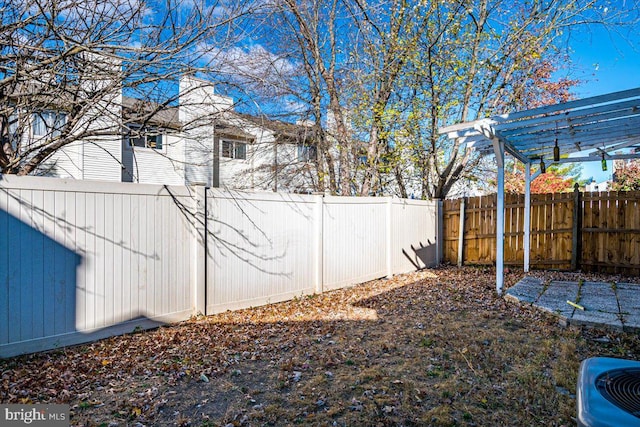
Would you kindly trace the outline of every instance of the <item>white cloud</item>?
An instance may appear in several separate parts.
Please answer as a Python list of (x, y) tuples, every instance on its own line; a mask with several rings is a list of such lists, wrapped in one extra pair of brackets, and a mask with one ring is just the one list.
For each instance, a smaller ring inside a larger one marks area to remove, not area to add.
[(253, 45), (248, 47), (234, 47), (224, 50), (208, 46), (200, 46), (200, 50), (210, 62), (215, 72), (226, 76), (231, 80), (240, 84), (250, 85), (276, 92), (280, 92), (288, 78), (297, 71), (297, 66), (287, 58), (270, 52), (260, 45)]

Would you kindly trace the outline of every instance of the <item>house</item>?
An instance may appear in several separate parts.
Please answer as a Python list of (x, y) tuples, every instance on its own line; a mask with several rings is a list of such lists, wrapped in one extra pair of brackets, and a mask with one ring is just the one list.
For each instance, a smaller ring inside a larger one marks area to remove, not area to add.
[[(232, 98), (216, 94), (212, 83), (190, 76), (181, 76), (179, 83), (177, 105), (166, 105), (124, 96), (121, 91), (111, 94), (103, 107), (96, 106), (95, 116), (90, 125), (100, 129), (85, 138), (79, 138), (57, 150), (38, 166), (36, 174), (65, 178), (175, 185), (202, 183), (212, 187), (299, 192), (313, 192), (314, 186), (316, 151), (310, 127), (302, 124), (297, 125), (235, 112)], [(23, 147), (31, 147), (41, 141), (59, 136), (67, 120), (64, 108), (43, 108), (42, 110), (26, 112), (21, 119), (9, 119), (13, 126), (4, 126), (12, 134), (19, 133)], [(16, 131), (16, 122), (22, 122), (21, 132)]]
[(592, 181), (585, 185), (585, 187), (584, 191), (587, 192), (603, 192), (608, 191), (609, 185), (610, 185), (610, 181), (605, 181), (598, 183), (593, 180)]

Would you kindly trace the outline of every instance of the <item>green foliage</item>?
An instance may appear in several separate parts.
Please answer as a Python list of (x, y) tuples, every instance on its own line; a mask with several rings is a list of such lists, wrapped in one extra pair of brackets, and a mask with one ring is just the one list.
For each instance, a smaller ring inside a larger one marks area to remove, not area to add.
[[(338, 149), (324, 151), (325, 164), (318, 169), (331, 175), (340, 170), (340, 191), (344, 193), (413, 195), (423, 198), (444, 198), (454, 190), (458, 182), (487, 182), (495, 171), (460, 139), (453, 141), (437, 133), (441, 126), (569, 100), (571, 87), (578, 81), (558, 75), (570, 76), (566, 32), (587, 22), (605, 24), (634, 11), (628, 7), (617, 7), (614, 13), (602, 14), (602, 3), (560, 0), (549, 3), (495, 0), (472, 2), (453, 0), (430, 2), (410, 0), (373, 0), (361, 2), (320, 0), (315, 2), (287, 2), (259, 26), (260, 38), (278, 56), (297, 64), (283, 91), (297, 102), (307, 104), (315, 122), (328, 123), (327, 117), (344, 117), (343, 121), (331, 121), (339, 129), (327, 129)], [(572, 171), (558, 170), (556, 176), (571, 178)], [(264, 82), (264, 75), (259, 73), (255, 81)]]
[[(371, 106), (371, 98), (376, 92), (375, 84), (353, 93), (353, 104), (367, 119), (359, 122), (370, 126), (379, 116), (380, 133), (389, 151), (396, 153), (380, 173), (396, 172), (395, 178), (423, 197), (445, 197), (458, 180), (487, 180), (477, 174), (482, 163), (477, 153), (468, 150), (458, 141), (452, 141), (437, 135), (437, 129), (444, 124), (475, 119), (515, 109), (529, 108), (569, 99), (569, 89), (576, 81), (565, 79), (555, 79), (553, 75), (567, 60), (555, 46), (562, 27), (570, 21), (576, 7), (564, 2), (556, 3), (548, 10), (531, 10), (535, 5), (480, 2), (469, 7), (454, 0), (435, 3), (413, 5), (414, 15), (403, 15), (408, 28), (399, 37), (404, 37), (403, 46), (414, 45), (403, 58), (404, 64), (387, 104)], [(574, 169), (568, 168), (551, 172), (574, 181)], [(370, 83), (377, 80), (370, 74)], [(390, 45), (379, 45), (382, 50)]]

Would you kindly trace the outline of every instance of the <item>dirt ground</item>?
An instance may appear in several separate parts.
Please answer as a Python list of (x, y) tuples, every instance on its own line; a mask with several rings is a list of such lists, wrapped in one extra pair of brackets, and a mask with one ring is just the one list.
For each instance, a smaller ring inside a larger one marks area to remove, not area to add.
[[(557, 318), (527, 306), (507, 302), (495, 294), (495, 271), (487, 268), (447, 267), (398, 276), (284, 303), (194, 319), (179, 324), (46, 353), (0, 360), (0, 402), (5, 403), (70, 403), (73, 426), (245, 426), (282, 425), (357, 426), (494, 426), (564, 426), (575, 425), (575, 388), (579, 362), (592, 355), (640, 359), (639, 335), (605, 330), (561, 326)], [(538, 272), (544, 279), (574, 278), (618, 280), (622, 278)], [(507, 287), (524, 276), (521, 270), (506, 273)]]

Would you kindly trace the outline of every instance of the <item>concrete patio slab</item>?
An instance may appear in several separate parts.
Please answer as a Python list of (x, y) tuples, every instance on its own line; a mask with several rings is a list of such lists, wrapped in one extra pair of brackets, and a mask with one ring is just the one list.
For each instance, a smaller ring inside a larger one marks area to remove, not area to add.
[(640, 331), (640, 285), (627, 283), (618, 283), (616, 286), (616, 291), (621, 315), (625, 330), (632, 331)]
[(567, 300), (575, 302), (578, 295), (578, 282), (551, 281), (543, 293), (534, 304), (535, 305), (544, 310), (563, 317), (568, 318), (573, 314), (574, 309), (571, 305), (567, 304)]
[(584, 282), (581, 287), (580, 294), (580, 304), (586, 310), (575, 310), (569, 321), (574, 324), (580, 324), (594, 326), (602, 325), (616, 329), (622, 330), (623, 326), (617, 299), (612, 283), (598, 282)]
[[(556, 315), (568, 324), (605, 327), (617, 330), (634, 331), (640, 331), (640, 285), (624, 283), (602, 282), (586, 282), (552, 281), (545, 287), (541, 279), (530, 277), (525, 277), (506, 292), (505, 299), (530, 304)], [(585, 308), (584, 311), (571, 306), (567, 301), (573, 302)]]
[(514, 286), (507, 290), (505, 297), (506, 298), (525, 303), (533, 303), (538, 300), (538, 299), (544, 290), (544, 282), (540, 279), (533, 277), (524, 277), (518, 284), (518, 286)]

